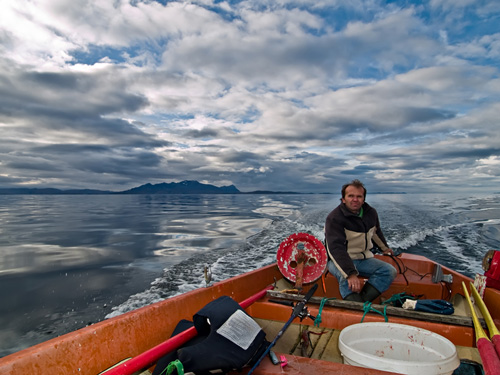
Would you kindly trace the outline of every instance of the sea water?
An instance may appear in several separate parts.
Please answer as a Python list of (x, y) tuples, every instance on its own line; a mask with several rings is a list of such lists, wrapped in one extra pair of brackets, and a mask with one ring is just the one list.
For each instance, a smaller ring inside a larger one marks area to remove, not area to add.
[[(193, 289), (205, 286), (203, 271), (205, 264), (211, 267), (214, 283), (274, 262), (277, 249), (285, 238), (296, 232), (307, 232), (323, 240), (323, 227), (326, 216), (339, 202), (338, 195), (240, 195), (0, 195), (0, 357), (62, 334)], [(385, 235), (391, 247), (396, 251), (423, 255), (469, 276), (482, 272), (481, 261), (488, 249), (500, 249), (500, 212), (499, 195), (369, 194), (366, 201), (377, 209)]]

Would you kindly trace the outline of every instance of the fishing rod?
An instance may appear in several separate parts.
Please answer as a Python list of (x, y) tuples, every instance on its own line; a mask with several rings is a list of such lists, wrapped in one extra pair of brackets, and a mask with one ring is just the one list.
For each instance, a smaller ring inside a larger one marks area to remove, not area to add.
[(264, 358), (270, 352), (271, 348), (275, 345), (277, 341), (284, 333), (295, 318), (299, 317), (301, 321), (306, 317), (310, 315), (306, 305), (317, 289), (319, 284), (314, 284), (302, 300), (294, 306), (292, 313), (289, 319), (282, 328), (267, 348), (250, 370), (247, 375), (251, 375)]

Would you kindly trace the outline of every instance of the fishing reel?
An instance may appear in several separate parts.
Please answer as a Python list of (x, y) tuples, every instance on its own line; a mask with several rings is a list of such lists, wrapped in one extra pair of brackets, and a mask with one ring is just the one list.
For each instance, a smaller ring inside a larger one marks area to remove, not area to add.
[[(317, 318), (316, 317), (310, 314), (308, 310), (307, 306), (303, 306), (299, 313), (297, 315), (302, 323), (303, 319), (308, 318), (312, 319), (313, 321)], [(294, 305), (294, 309), (297, 308), (298, 303), (295, 307)]]
[[(293, 306), (292, 314), (281, 330), (278, 333), (271, 343), (269, 344), (267, 348), (250, 370), (247, 375), (252, 374), (255, 369), (260, 363), (264, 357), (268, 354), (277, 341), (283, 334), (296, 317), (299, 317), (301, 321), (306, 317), (314, 318), (310, 315), (306, 306), (307, 303), (311, 298), (317, 289), (319, 284), (314, 284), (309, 290), (303, 299), (295, 305), (291, 301), (291, 306)], [(278, 302), (282, 303), (283, 301)]]
[(292, 313), (294, 316), (299, 318), (301, 322), (306, 318), (310, 318), (314, 321), (316, 318), (314, 315), (310, 314), (306, 305), (299, 303), (301, 302), (295, 303), (293, 301), (281, 300), (269, 299), (269, 302), (280, 304), (292, 307), (293, 312)]

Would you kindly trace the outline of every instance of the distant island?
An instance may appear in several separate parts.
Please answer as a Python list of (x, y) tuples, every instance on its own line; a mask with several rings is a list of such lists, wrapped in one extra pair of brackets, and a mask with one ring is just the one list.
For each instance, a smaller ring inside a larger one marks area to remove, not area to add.
[(130, 194), (221, 194), (303, 194), (298, 192), (263, 191), (263, 190), (248, 192), (242, 192), (233, 185), (218, 187), (213, 185), (201, 183), (197, 181), (190, 181), (186, 180), (178, 183), (173, 182), (167, 183), (152, 184), (148, 183), (128, 190), (117, 192), (101, 190), (85, 189), (76, 189), (64, 190), (52, 188), (0, 188), (0, 195), (75, 195)]

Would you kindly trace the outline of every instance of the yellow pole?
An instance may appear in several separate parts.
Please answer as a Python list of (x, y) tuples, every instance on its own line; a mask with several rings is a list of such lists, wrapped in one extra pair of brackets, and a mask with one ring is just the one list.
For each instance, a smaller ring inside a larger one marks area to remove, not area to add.
[(471, 287), (471, 291), (474, 298), (475, 302), (479, 309), (482, 315), (486, 322), (489, 332), (491, 338), (495, 335), (500, 335), (500, 333), (495, 324), (484, 302), (473, 284), (474, 283), (470, 283)]

